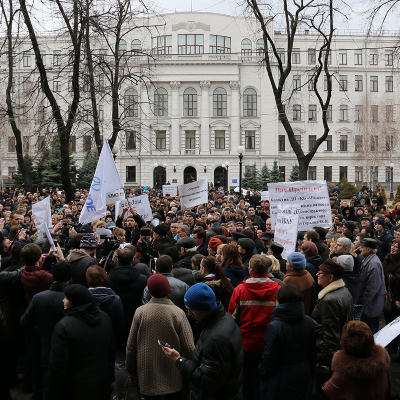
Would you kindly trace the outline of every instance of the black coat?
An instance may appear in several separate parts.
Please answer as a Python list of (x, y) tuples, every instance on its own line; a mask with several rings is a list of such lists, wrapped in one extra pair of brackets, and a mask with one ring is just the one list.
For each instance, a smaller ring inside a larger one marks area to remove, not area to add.
[(207, 256), (209, 255), (208, 252), (208, 243), (204, 242), (199, 246), (198, 245), (197, 249), (198, 254), (205, 255), (203, 256)]
[(264, 351), (259, 369), (262, 382), (262, 398), (274, 400), (301, 399), (308, 400), (312, 393), (312, 383), (316, 362), (315, 328), (313, 320), (304, 314), (304, 302), (292, 302), (278, 305), (272, 312), (271, 321), (268, 325), (264, 345)]
[(198, 254), (198, 252), (196, 251), (189, 251), (180, 256), (178, 263), (178, 266), (181, 268), (186, 268), (190, 270), (191, 270), (191, 260), (193, 257), (193, 256)]
[(131, 266), (118, 265), (118, 266), (109, 272), (109, 286), (121, 299), (124, 308), (126, 328), (125, 333), (125, 338), (127, 339), (132, 322), (136, 309), (142, 305), (141, 303), (143, 292), (147, 284), (147, 277), (141, 274), (138, 270)]
[(203, 391), (203, 400), (225, 400), (232, 399), (238, 394), (241, 389), (243, 376), (243, 360), (244, 356), (240, 329), (237, 325), (232, 316), (225, 312), (223, 305), (219, 302), (217, 308), (198, 323), (199, 327), (202, 331), (192, 356), (191, 360), (184, 359), (179, 368), (184, 380), (191, 383), (198, 391)]
[(68, 283), (60, 282), (53, 282), (48, 290), (39, 293), (34, 296), (28, 308), (20, 320), (21, 324), (24, 328), (30, 328), (37, 327), (40, 350), (40, 361), (42, 367), (48, 367), (51, 347), (50, 345), (54, 327), (64, 316), (64, 306), (62, 301), (65, 297), (64, 290)]
[(140, 229), (146, 225), (140, 215), (133, 215), (134, 220), (136, 221), (137, 225), (132, 231), (127, 228), (123, 228), (123, 221), (118, 215), (118, 217), (116, 221), (116, 226), (125, 230), (125, 242), (131, 244), (136, 245), (138, 241), (140, 238)]
[(345, 283), (347, 288), (351, 294), (353, 298), (353, 303), (354, 305), (358, 304), (360, 294), (361, 286), (360, 274), (353, 271), (345, 271), (345, 273), (343, 277), (342, 278)]
[(109, 400), (109, 390), (113, 378), (114, 359), (112, 355), (113, 334), (111, 319), (94, 304), (89, 303), (84, 305), (68, 309), (65, 316), (55, 326), (51, 342), (51, 349), (47, 382), (46, 400)]

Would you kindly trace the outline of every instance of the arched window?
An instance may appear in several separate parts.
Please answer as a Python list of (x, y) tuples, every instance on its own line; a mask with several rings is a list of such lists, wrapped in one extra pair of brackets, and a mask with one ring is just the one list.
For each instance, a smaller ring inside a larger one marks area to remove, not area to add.
[(140, 52), (142, 49), (141, 41), (137, 39), (134, 39), (131, 43), (131, 48), (132, 52)]
[(160, 88), (155, 91), (154, 100), (154, 114), (157, 116), (167, 116), (168, 114), (168, 93), (166, 89), (164, 88)]
[(187, 88), (184, 92), (184, 116), (197, 116), (197, 91), (193, 88)]
[(256, 117), (257, 115), (257, 95), (256, 91), (252, 88), (248, 88), (244, 91), (243, 98), (243, 110), (244, 116), (251, 116)]
[(213, 97), (213, 115), (216, 116), (226, 116), (227, 114), (227, 94), (225, 89), (221, 88), (218, 88), (214, 90)]
[(256, 43), (256, 50), (258, 55), (263, 55), (264, 51), (264, 43), (263, 39), (258, 39)]
[(120, 38), (119, 45), (119, 53), (120, 55), (124, 54), (127, 50), (127, 44), (125, 40), (121, 39)]
[(250, 39), (243, 39), (241, 43), (241, 55), (244, 56), (251, 56), (252, 52), (252, 43)]
[(128, 117), (138, 117), (138, 95), (136, 90), (132, 88), (126, 91), (124, 97), (124, 102), (125, 116)]

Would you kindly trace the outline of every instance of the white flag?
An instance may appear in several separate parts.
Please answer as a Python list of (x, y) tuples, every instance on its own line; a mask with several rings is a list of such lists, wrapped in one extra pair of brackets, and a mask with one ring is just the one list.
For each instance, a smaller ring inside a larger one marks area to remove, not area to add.
[(110, 147), (106, 139), (105, 139), (101, 153), (98, 162), (87, 200), (82, 210), (79, 221), (81, 223), (88, 223), (105, 216), (107, 209), (107, 193), (123, 188), (123, 185), (119, 176), (113, 157)]
[(50, 200), (50, 196), (49, 196), (35, 204), (32, 205), (32, 216), (34, 220), (37, 230), (38, 238), (42, 238), (45, 233), (45, 231), (42, 225), (44, 222), (48, 228), (52, 228), (51, 211)]

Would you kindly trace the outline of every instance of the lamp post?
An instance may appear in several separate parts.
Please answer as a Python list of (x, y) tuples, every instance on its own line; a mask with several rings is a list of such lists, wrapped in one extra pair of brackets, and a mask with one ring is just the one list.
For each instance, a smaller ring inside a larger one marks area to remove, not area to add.
[[(229, 182), (228, 175), (229, 165), (229, 161), (228, 161), (223, 164), (222, 163), (222, 167), (226, 170), (224, 172), (224, 176), (226, 183), (226, 187), (229, 193)], [(225, 187), (224, 188), (225, 190)]]
[(115, 143), (112, 150), (112, 152), (114, 160), (115, 162), (118, 152), (119, 152), (119, 148)]
[(242, 146), (238, 146), (237, 151), (239, 155), (239, 200), (241, 199), (242, 193), (242, 164), (243, 154), (245, 150), (246, 149)]
[(173, 172), (176, 173), (176, 165), (174, 162), (173, 167)]
[(207, 171), (207, 166), (208, 165), (204, 164), (204, 173), (208, 172)]
[(392, 161), (390, 164), (390, 201), (393, 201), (394, 197), (393, 190), (393, 172), (394, 164)]

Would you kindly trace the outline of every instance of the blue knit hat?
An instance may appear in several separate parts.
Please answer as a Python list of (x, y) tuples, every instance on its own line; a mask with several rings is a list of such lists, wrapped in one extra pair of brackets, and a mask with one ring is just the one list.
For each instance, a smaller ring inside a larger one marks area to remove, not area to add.
[(305, 256), (301, 253), (297, 252), (294, 252), (289, 255), (288, 260), (291, 267), (295, 269), (304, 269), (306, 266), (306, 260)]
[(199, 311), (210, 312), (214, 310), (217, 306), (216, 299), (215, 295), (212, 289), (207, 285), (203, 283), (197, 283), (189, 288), (185, 294), (184, 299), (185, 306), (194, 310)]
[(375, 222), (375, 224), (378, 224), (382, 225), (383, 228), (385, 228), (385, 220), (382, 218), (378, 218)]

